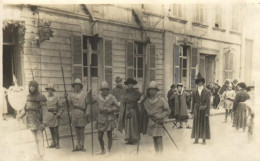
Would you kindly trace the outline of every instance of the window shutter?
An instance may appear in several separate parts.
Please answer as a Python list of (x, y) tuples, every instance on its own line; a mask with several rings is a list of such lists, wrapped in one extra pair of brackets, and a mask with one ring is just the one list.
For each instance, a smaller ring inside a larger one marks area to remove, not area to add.
[(191, 59), (191, 73), (190, 71), (191, 75), (191, 88), (194, 89), (195, 89), (196, 85), (195, 83), (196, 71), (196, 67), (198, 63), (197, 59), (198, 57), (198, 49), (196, 48), (192, 48)]
[(113, 78), (112, 75), (112, 40), (105, 40), (105, 79), (108, 83), (111, 90), (112, 86), (113, 79), (112, 81)]
[(76, 78), (80, 78), (82, 81), (82, 37), (80, 36), (72, 36), (72, 58), (73, 62), (72, 66), (73, 80)]
[(175, 83), (179, 83), (180, 78), (179, 74), (180, 76), (180, 69), (179, 71), (180, 66), (179, 68), (180, 64), (180, 58), (179, 60), (180, 54), (179, 47), (178, 45), (174, 45), (174, 58), (173, 62), (175, 62), (175, 66), (174, 64), (175, 68), (174, 77), (175, 82), (174, 80)]
[(156, 49), (154, 44), (151, 44), (150, 47), (150, 81), (156, 80), (155, 79), (156, 64)]
[(230, 73), (229, 74), (229, 78), (232, 79), (233, 77), (233, 54), (234, 56), (233, 52), (230, 52), (229, 55), (229, 65), (230, 63), (229, 67)]
[(132, 42), (126, 42), (126, 79), (129, 78), (133, 78), (134, 76), (134, 43)]

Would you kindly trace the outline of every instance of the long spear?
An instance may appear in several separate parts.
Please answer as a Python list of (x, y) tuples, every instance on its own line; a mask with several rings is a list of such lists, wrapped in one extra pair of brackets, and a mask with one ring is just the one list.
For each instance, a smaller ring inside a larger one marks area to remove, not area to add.
[(93, 157), (94, 148), (93, 133), (93, 113), (92, 98), (92, 87), (91, 72), (91, 61), (92, 49), (90, 44), (90, 40), (88, 38), (87, 42), (87, 46), (88, 50), (87, 55), (88, 53), (87, 57), (88, 56), (88, 81), (89, 97), (90, 106), (91, 114), (91, 121), (90, 119), (91, 123), (91, 141), (92, 155)]
[(65, 83), (64, 72), (61, 59), (61, 55), (59, 51), (60, 62), (62, 74), (64, 89), (65, 93), (66, 97), (65, 96), (67, 110), (68, 114), (69, 121), (70, 127), (71, 136), (73, 148), (74, 151), (75, 149), (74, 142), (72, 128), (71, 119), (69, 109), (69, 102), (67, 96), (67, 92)]

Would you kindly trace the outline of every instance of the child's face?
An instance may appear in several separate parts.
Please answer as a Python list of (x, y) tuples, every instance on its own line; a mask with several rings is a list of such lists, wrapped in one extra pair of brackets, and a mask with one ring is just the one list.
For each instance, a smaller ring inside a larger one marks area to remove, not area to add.
[(31, 93), (35, 92), (35, 87), (31, 85), (29, 88), (30, 92), (33, 92)]
[(155, 96), (157, 92), (157, 90), (155, 89), (150, 89), (149, 92), (151, 97)]
[(183, 89), (181, 88), (183, 87), (179, 86), (177, 87), (178, 91), (181, 91)]
[(48, 89), (47, 91), (49, 95), (53, 95), (54, 91), (52, 89)]
[(81, 90), (81, 86), (79, 84), (75, 84), (74, 88), (76, 89), (74, 90), (78, 90), (76, 91)]

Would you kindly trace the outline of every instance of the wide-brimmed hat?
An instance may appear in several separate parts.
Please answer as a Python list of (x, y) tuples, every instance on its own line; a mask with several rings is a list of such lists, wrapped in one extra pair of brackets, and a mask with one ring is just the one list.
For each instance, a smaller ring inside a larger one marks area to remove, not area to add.
[(183, 87), (184, 86), (183, 83), (179, 83), (178, 82), (177, 87), (179, 86)]
[(109, 90), (109, 86), (108, 82), (104, 81), (101, 83), (100, 90), (104, 90), (105, 89)]
[(175, 84), (172, 84), (171, 87), (171, 89), (175, 88)]
[(49, 83), (47, 87), (46, 86), (45, 90), (49, 90), (50, 89), (54, 91), (56, 91), (54, 88), (54, 84), (53, 83)]
[(126, 85), (131, 84), (136, 85), (137, 83), (137, 81), (132, 78), (128, 78), (124, 83)]
[(236, 85), (239, 86), (243, 89), (245, 89), (247, 87), (245, 83), (243, 82), (241, 82)]
[(123, 79), (119, 76), (117, 76), (115, 82), (117, 83), (122, 82)]
[(155, 81), (151, 81), (149, 84), (148, 89), (156, 89), (158, 92), (160, 90), (157, 85), (157, 82)]
[(205, 77), (204, 79), (201, 74), (199, 73), (201, 72), (199, 72), (195, 81), (196, 85), (197, 84), (200, 82), (202, 82), (204, 85), (205, 81)]
[(82, 84), (80, 79), (78, 78), (76, 78), (74, 82), (73, 84), (72, 82), (72, 87), (74, 88), (76, 84), (80, 85), (81, 87), (82, 88), (83, 88), (83, 84)]

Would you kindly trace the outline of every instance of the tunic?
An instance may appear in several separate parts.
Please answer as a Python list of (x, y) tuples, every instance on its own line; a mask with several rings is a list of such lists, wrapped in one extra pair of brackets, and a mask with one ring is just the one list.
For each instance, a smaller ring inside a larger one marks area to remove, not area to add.
[(87, 93), (82, 91), (79, 93), (71, 93), (71, 94), (68, 98), (69, 103), (72, 110), (71, 111), (71, 115), (72, 125), (76, 127), (82, 127), (86, 126), (87, 122), (87, 119), (85, 115), (86, 111), (87, 99)]
[[(114, 96), (110, 94), (104, 98), (100, 93), (95, 99), (97, 103), (97, 112), (98, 110), (97, 122), (96, 127), (98, 131), (100, 131), (104, 132), (109, 131), (117, 127), (117, 125), (115, 119), (114, 111), (118, 110), (119, 105), (120, 107), (119, 103)], [(89, 107), (88, 109), (90, 109)], [(89, 114), (89, 111), (88, 112)]]
[(31, 130), (35, 130), (44, 129), (43, 122), (42, 109), (42, 105), (43, 107), (45, 103), (43, 103), (47, 101), (46, 100), (45, 96), (39, 93), (38, 93), (34, 95), (29, 94), (28, 96), (27, 94), (26, 108), (25, 106), (26, 116), (26, 121), (27, 125)]
[(176, 92), (174, 95), (176, 96), (174, 96), (175, 100), (175, 116), (178, 121), (184, 121), (188, 119), (189, 118), (187, 110), (187, 104), (186, 99), (187, 95), (186, 93), (182, 91), (181, 93)]
[[(191, 137), (197, 139), (201, 138), (204, 139), (210, 139), (210, 126), (209, 122), (210, 106), (210, 93), (207, 89), (203, 88), (203, 89), (200, 96), (197, 90), (193, 91), (192, 96), (192, 112), (194, 115), (193, 122), (192, 133)], [(209, 116), (207, 117), (206, 118), (206, 113)]]
[(161, 97), (157, 96), (154, 100), (150, 99), (151, 98), (146, 99), (144, 103), (144, 107), (149, 117), (149, 119), (147, 129), (147, 133), (151, 136), (155, 137), (156, 136), (163, 136), (164, 132), (163, 123), (161, 124), (156, 121), (162, 119), (163, 120), (170, 115), (171, 111), (168, 105), (165, 100)]
[(124, 87), (122, 86), (116, 86), (116, 87), (112, 89), (111, 94), (115, 97), (118, 102), (122, 101), (121, 100), (121, 98), (125, 92), (126, 91)]
[(55, 127), (59, 126), (60, 122), (60, 118), (57, 117), (60, 116), (61, 116), (64, 111), (62, 107), (62, 104), (60, 100), (57, 96), (47, 96), (47, 111), (48, 111), (46, 115), (46, 119), (45, 117), (44, 122), (45, 123), (47, 127)]
[(234, 112), (234, 118), (233, 123), (234, 127), (241, 128), (245, 128), (247, 123), (246, 112), (246, 108), (247, 108), (245, 104), (242, 102), (244, 102), (249, 99), (249, 94), (244, 91), (238, 91), (235, 98), (233, 106)]
[(233, 102), (235, 98), (236, 94), (234, 90), (229, 90), (231, 91), (228, 90), (223, 93), (224, 101), (224, 108), (227, 110), (232, 110), (233, 108)]
[(168, 100), (168, 103), (171, 110), (171, 115), (170, 113), (171, 118), (175, 118), (175, 104), (174, 99), (175, 101), (174, 97), (172, 98), (171, 98), (173, 94), (174, 96), (174, 92), (171, 88), (168, 92), (167, 96)]
[(141, 96), (141, 94), (138, 90), (133, 88), (134, 89), (126, 89), (126, 91), (123, 95), (121, 100), (119, 112), (119, 122), (118, 129), (121, 133), (124, 128), (125, 132), (125, 140), (131, 142), (135, 142), (139, 140), (140, 135), (139, 135), (141, 130), (139, 129), (140, 125), (140, 115), (141, 115), (139, 110), (138, 103), (137, 103), (139, 100)]

